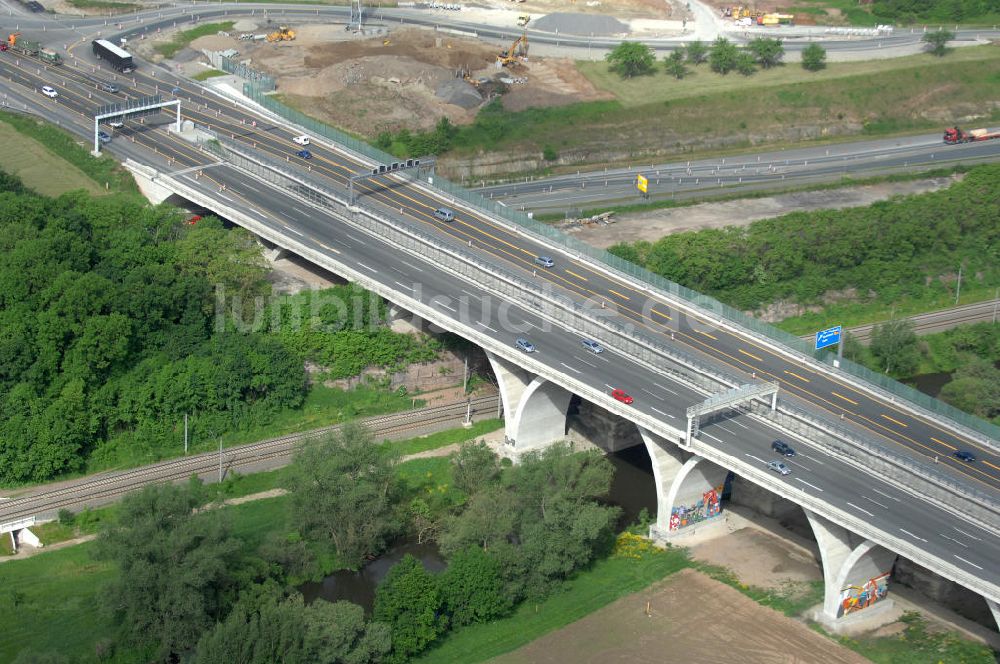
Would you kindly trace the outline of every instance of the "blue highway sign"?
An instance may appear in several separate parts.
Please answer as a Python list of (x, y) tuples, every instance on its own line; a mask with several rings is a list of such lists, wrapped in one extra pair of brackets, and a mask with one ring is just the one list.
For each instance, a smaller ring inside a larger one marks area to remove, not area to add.
[(837, 344), (841, 341), (842, 331), (842, 326), (839, 325), (828, 329), (817, 332), (815, 336), (815, 349), (817, 350)]

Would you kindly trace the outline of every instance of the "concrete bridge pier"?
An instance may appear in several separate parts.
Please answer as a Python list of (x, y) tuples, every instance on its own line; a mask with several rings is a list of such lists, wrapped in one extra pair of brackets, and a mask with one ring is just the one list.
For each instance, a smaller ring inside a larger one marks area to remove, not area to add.
[(568, 409), (572, 393), (542, 377), (534, 375), (512, 363), (487, 351), (487, 357), (497, 379), (504, 413), (505, 429), (505, 455), (516, 461), (524, 453), (540, 450), (552, 444), (566, 439)]
[(822, 607), (815, 611), (813, 618), (836, 634), (845, 634), (872, 629), (895, 620), (897, 616), (891, 599), (887, 599), (889, 581), (896, 554), (806, 509), (806, 515), (813, 529), (821, 555), (825, 589)]
[(702, 532), (708, 527), (719, 527), (725, 522), (717, 518), (721, 513), (721, 498), (728, 473), (726, 469), (683, 449), (676, 444), (640, 427), (640, 432), (650, 458), (657, 492), (657, 514), (655, 524), (650, 527), (650, 537), (657, 541), (664, 542), (698, 531)]

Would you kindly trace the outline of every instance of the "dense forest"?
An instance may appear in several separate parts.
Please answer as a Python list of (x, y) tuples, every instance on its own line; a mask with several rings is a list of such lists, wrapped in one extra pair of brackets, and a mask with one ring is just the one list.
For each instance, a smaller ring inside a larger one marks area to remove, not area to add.
[[(17, 179), (0, 174), (0, 377), (0, 483), (36, 481), (83, 469), (91, 458), (106, 468), (128, 447), (132, 459), (138, 449), (157, 459), (165, 448), (179, 449), (183, 416), (190, 415), (192, 434), (208, 438), (266, 422), (281, 410), (301, 406), (307, 391), (306, 360), (325, 367), (333, 377), (349, 376), (370, 364), (389, 365), (434, 357), (436, 343), (395, 334), (373, 323), (383, 314), (383, 304), (349, 285), (315, 294), (263, 299), (265, 310), (256, 326), (220, 313), (236, 311), (255, 321), (254, 298), (268, 293), (265, 264), (258, 245), (241, 229), (228, 230), (210, 216), (190, 226), (174, 207), (152, 207), (134, 195), (93, 198), (78, 192), (51, 199), (26, 190)], [(216, 311), (220, 294), (227, 294), (221, 312)]]
[(855, 289), (860, 300), (875, 299), (890, 303), (906, 296), (918, 297), (928, 289), (944, 293), (953, 292), (960, 265), (967, 281), (983, 285), (1000, 285), (1000, 166), (980, 166), (967, 173), (963, 180), (941, 191), (892, 199), (865, 207), (795, 213), (755, 222), (747, 226), (677, 233), (653, 242), (614, 245), (609, 251), (667, 278), (742, 309), (755, 309), (783, 298), (805, 304), (818, 303), (827, 292)]

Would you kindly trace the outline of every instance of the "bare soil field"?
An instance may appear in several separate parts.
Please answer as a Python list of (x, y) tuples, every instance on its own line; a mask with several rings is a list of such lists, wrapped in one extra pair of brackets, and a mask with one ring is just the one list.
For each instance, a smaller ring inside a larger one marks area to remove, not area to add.
[[(383, 131), (431, 129), (442, 116), (457, 124), (471, 123), (478, 108), (488, 100), (490, 86), (476, 86), (466, 81), (463, 73), (474, 79), (491, 79), (503, 76), (527, 81), (513, 84), (505, 97), (505, 107), (513, 110), (611, 98), (610, 93), (600, 92), (578, 71), (571, 60), (535, 58), (513, 70), (498, 71), (495, 66), (498, 46), (431, 30), (408, 28), (373, 37), (355, 37), (336, 24), (291, 26), (298, 33), (295, 41), (274, 43), (241, 41), (235, 38), (215, 35), (199, 38), (190, 45), (193, 50), (221, 50), (232, 47), (240, 51), (239, 60), (249, 59), (251, 66), (276, 77), (278, 93), (293, 106), (314, 117), (356, 134), (372, 137)], [(275, 26), (260, 26), (257, 32), (266, 32)], [(183, 50), (176, 59), (185, 59)]]
[(935, 191), (953, 184), (954, 178), (946, 177), (848, 187), (826, 190), (798, 192), (764, 197), (705, 203), (691, 206), (622, 214), (610, 225), (591, 225), (563, 229), (595, 247), (606, 248), (620, 242), (655, 241), (669, 234), (730, 226), (744, 226), (761, 219), (779, 216), (793, 212), (865, 206), (899, 196)]
[(725, 653), (738, 654), (741, 664), (788, 662), (823, 662), (862, 663), (868, 660), (813, 631), (803, 624), (756, 603), (732, 588), (693, 570), (684, 570), (643, 591), (627, 596), (568, 626), (547, 635), (516, 651), (491, 660), (495, 664), (577, 663), (712, 662), (726, 658)]

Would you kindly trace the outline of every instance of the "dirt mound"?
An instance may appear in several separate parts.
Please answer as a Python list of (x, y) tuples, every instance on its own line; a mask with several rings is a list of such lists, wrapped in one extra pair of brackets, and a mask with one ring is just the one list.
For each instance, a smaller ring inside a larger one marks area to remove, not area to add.
[(251, 66), (276, 77), (278, 92), (300, 110), (349, 131), (372, 137), (383, 131), (427, 130), (443, 116), (457, 124), (469, 123), (495, 86), (472, 87), (463, 77), (492, 79), (499, 74), (515, 79), (504, 105), (512, 110), (608, 98), (594, 89), (569, 60), (533, 58), (529, 67), (499, 72), (496, 68), (497, 46), (430, 30), (409, 28), (374, 38), (358, 37), (344, 31), (340, 25), (290, 25), (298, 33), (295, 41), (272, 44), (231, 40), (223, 45), (224, 37), (205, 37), (215, 46), (240, 50), (239, 60), (249, 59)]

